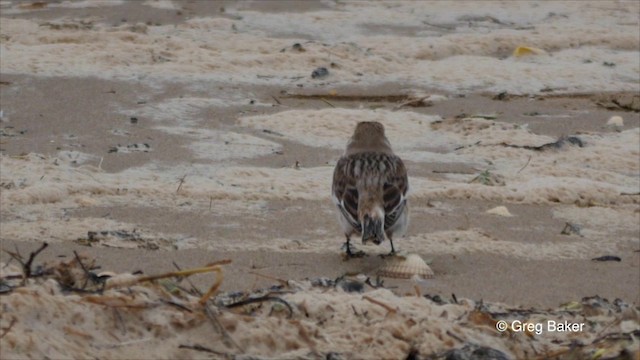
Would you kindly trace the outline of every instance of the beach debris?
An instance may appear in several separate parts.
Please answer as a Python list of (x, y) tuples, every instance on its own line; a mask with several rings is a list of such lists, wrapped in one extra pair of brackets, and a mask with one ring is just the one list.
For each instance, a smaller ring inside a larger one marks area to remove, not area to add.
[(150, 250), (157, 250), (163, 247), (169, 246), (172, 242), (170, 240), (144, 235), (136, 229), (131, 231), (127, 230), (115, 230), (87, 231), (87, 238), (79, 238), (73, 241), (77, 244), (90, 247), (99, 245), (111, 247), (126, 248), (138, 248)]
[(498, 115), (494, 113), (490, 114), (473, 114), (469, 116), (465, 116), (465, 118), (478, 119), (490, 120), (494, 120), (498, 118)]
[(291, 48), (296, 51), (299, 52), (304, 52), (307, 50), (299, 43), (294, 43)]
[(604, 261), (614, 261), (621, 262), (622, 260), (620, 257), (612, 255), (604, 255), (606, 256), (602, 256), (590, 259), (593, 261), (599, 261), (603, 262)]
[(534, 55), (545, 55), (548, 53), (547, 52), (541, 49), (533, 47), (525, 46), (518, 46), (513, 52), (512, 56), (516, 57), (520, 57)]
[(7, 126), (3, 128), (0, 128), (0, 137), (15, 137), (26, 134), (27, 130), (25, 129), (21, 130), (17, 130), (12, 126)]
[(414, 97), (412, 96), (408, 97), (407, 99), (393, 108), (396, 110), (406, 106), (415, 107), (426, 107), (433, 106), (433, 102), (431, 100), (430, 102), (431, 95), (427, 95), (425, 96)]
[(319, 67), (312, 71), (311, 77), (314, 79), (318, 79), (323, 78), (329, 75), (329, 70), (325, 67)]
[(611, 127), (622, 128), (624, 125), (624, 121), (622, 117), (620, 116), (613, 116), (609, 118), (606, 124), (606, 125)]
[(418, 254), (409, 254), (405, 256), (401, 255), (397, 255), (389, 259), (386, 264), (381, 267), (378, 271), (379, 276), (403, 279), (410, 279), (414, 278), (421, 279), (429, 279), (434, 277), (434, 272)]
[(471, 183), (479, 183), (483, 185), (490, 186), (505, 186), (504, 176), (490, 172), (488, 169), (483, 171), (475, 177), (468, 182)]
[(498, 101), (503, 101), (511, 99), (510, 98), (510, 96), (506, 90), (495, 95), (492, 99)]
[(302, 52), (306, 52), (306, 50), (301, 43), (295, 43), (290, 47), (288, 48), (286, 47), (280, 50), (280, 52), (285, 52), (289, 49), (293, 50), (292, 51), (301, 53)]
[(364, 292), (364, 287), (365, 283), (357, 279), (348, 278), (343, 276), (335, 280), (335, 284), (339, 287), (346, 292), (356, 292), (360, 293)]
[(462, 347), (463, 348), (455, 349), (446, 352), (442, 358), (449, 360), (508, 360), (511, 358), (504, 353), (498, 350), (491, 348), (474, 344), (467, 344)]
[(42, 27), (47, 27), (52, 30), (89, 30), (93, 28), (94, 24), (92, 20), (57, 20), (59, 21), (45, 22), (38, 25)]
[(581, 227), (578, 225), (568, 222), (566, 222), (564, 227), (560, 234), (565, 235), (570, 235), (575, 234), (581, 236)]
[(38, 1), (34, 2), (25, 4), (21, 4), (20, 3), (19, 8), (24, 9), (34, 10), (35, 9), (42, 9), (47, 7), (48, 3), (45, 1)]
[(604, 61), (602, 64), (603, 66), (608, 67), (615, 67), (616, 65), (615, 63), (611, 62)]
[(280, 137), (284, 137), (284, 135), (278, 132), (268, 129), (263, 129), (262, 132), (270, 135), (274, 135)]
[(277, 105), (281, 105), (282, 104), (280, 100), (275, 96), (272, 95), (271, 97), (272, 97), (277, 104)]
[(214, 350), (199, 344), (188, 345), (186, 344), (180, 344), (177, 348), (184, 349), (188, 349), (196, 351), (204, 352), (213, 354), (227, 358), (229, 357), (229, 354), (224, 352)]
[(325, 98), (321, 98), (319, 99), (330, 106), (330, 107), (335, 108), (335, 106), (327, 100)]
[(180, 189), (181, 191), (182, 186), (186, 181), (187, 174), (186, 174), (181, 177), (177, 179), (178, 186), (176, 190), (176, 193), (179, 193)]
[[(618, 299), (612, 301), (596, 296), (584, 298), (554, 309), (512, 307), (502, 304), (454, 298), (446, 304), (441, 301), (416, 301), (414, 296), (400, 296), (387, 289), (376, 289), (363, 293), (348, 293), (340, 290), (279, 285), (247, 292), (217, 293), (224, 279), (223, 266), (232, 262), (227, 259), (213, 262), (205, 266), (153, 275), (135, 274), (115, 274), (103, 280), (96, 272), (95, 259), (75, 253), (72, 259), (47, 264), (39, 275), (34, 273), (21, 284), (24, 275), (16, 265), (0, 265), (0, 283), (11, 287), (3, 295), (3, 319), (0, 334), (4, 345), (15, 341), (20, 347), (2, 347), (10, 356), (26, 348), (21, 345), (26, 332), (50, 340), (48, 328), (62, 328), (66, 334), (88, 339), (99, 338), (99, 342), (81, 342), (77, 350), (96, 358), (111, 357), (100, 351), (106, 346), (111, 354), (122, 345), (135, 346), (135, 351), (147, 351), (165, 341), (180, 349), (213, 354), (221, 358), (244, 358), (250, 350), (252, 358), (266, 356), (274, 340), (290, 341), (292, 345), (281, 357), (288, 358), (314, 347), (313, 357), (336, 359), (349, 358), (358, 353), (381, 353), (395, 347), (400, 351), (388, 352), (389, 358), (430, 359), (511, 359), (530, 358), (535, 347), (535, 358), (600, 359), (626, 358), (637, 353), (640, 331), (638, 327), (639, 309)], [(517, 330), (515, 326), (507, 326), (504, 333), (495, 330), (498, 323), (512, 324), (516, 321), (532, 323), (586, 324), (579, 332), (550, 331), (543, 336), (531, 330)], [(194, 295), (179, 284), (194, 274), (211, 274), (213, 279), (207, 292)], [(385, 345), (369, 341), (370, 337), (356, 337), (357, 342), (341, 342), (336, 340), (353, 334), (364, 326), (371, 327), (371, 334), (380, 334), (388, 339)], [(20, 353), (32, 358), (41, 358), (47, 348), (41, 347)], [(208, 330), (215, 341), (206, 342), (196, 335)], [(117, 330), (135, 334), (135, 338), (121, 338)], [(115, 342), (103, 342), (110, 336), (118, 335)], [(429, 300), (439, 296), (424, 295)], [(94, 319), (101, 320), (94, 327)], [(420, 346), (428, 341), (431, 346)]]
[(121, 153), (144, 152), (148, 152), (152, 151), (150, 144), (146, 143), (135, 143), (133, 144), (126, 145), (124, 146), (119, 144), (110, 148), (109, 147), (108, 153), (114, 153), (118, 152)]
[(35, 276), (40, 276), (44, 274), (42, 270), (35, 272), (32, 269), (32, 264), (36, 256), (48, 247), (49, 244), (47, 242), (43, 242), (41, 246), (36, 250), (30, 253), (29, 257), (25, 262), (19, 252), (18, 252), (16, 248), (16, 252), (12, 252), (4, 249), (4, 251), (21, 264), (23, 273), (24, 275), (23, 279), (25, 280), (30, 277)]
[[(226, 308), (235, 308), (244, 307), (251, 304), (260, 304), (264, 302), (274, 302), (277, 304), (271, 308), (270, 313), (279, 312), (286, 309), (288, 314), (287, 313), (287, 318), (292, 318), (294, 313), (291, 305), (286, 301), (281, 298), (267, 294), (267, 295), (256, 297), (252, 297), (242, 300), (226, 305)], [(256, 308), (251, 308), (248, 312), (245, 307), (244, 312), (246, 314), (250, 314)]]
[(328, 352), (325, 357), (325, 360), (342, 360), (344, 359), (339, 352)]
[(580, 147), (584, 147), (584, 143), (579, 137), (575, 136), (562, 136), (556, 141), (549, 143), (543, 144), (538, 146), (522, 145), (515, 145), (502, 142), (500, 145), (507, 147), (524, 149), (538, 151), (543, 151), (551, 149), (558, 149), (562, 148), (567, 145), (574, 145)]
[(620, 110), (627, 111), (640, 112), (640, 95), (636, 94), (624, 93), (616, 93), (614, 94), (600, 94), (594, 97), (593, 100), (599, 106), (605, 108), (609, 110)]
[(425, 298), (430, 300), (438, 305), (442, 305), (447, 304), (447, 302), (443, 300), (441, 296), (437, 294), (433, 295), (427, 294), (424, 295)]
[(530, 155), (527, 160), (527, 161), (524, 166), (523, 166), (519, 169), (517, 173), (519, 173), (526, 168), (529, 164), (531, 160), (532, 156)]
[(136, 117), (130, 117), (130, 119), (129, 119), (131, 124), (135, 124), (138, 123), (138, 118)]
[(486, 213), (500, 216), (507, 217), (511, 217), (513, 216), (505, 206), (498, 206), (496, 207), (486, 211)]

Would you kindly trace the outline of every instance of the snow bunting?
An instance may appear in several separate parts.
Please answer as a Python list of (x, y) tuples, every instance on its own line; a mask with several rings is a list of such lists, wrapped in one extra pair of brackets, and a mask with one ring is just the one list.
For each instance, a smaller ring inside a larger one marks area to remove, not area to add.
[(393, 153), (389, 142), (385, 135), (384, 126), (377, 122), (359, 122), (352, 136), (347, 144), (345, 152), (336, 165), (334, 172), (332, 188), (332, 197), (339, 210), (339, 218), (346, 237), (346, 253), (348, 257), (363, 256), (363, 252), (352, 253), (349, 238), (354, 234), (361, 235), (363, 243), (371, 241), (378, 245), (388, 238), (391, 245), (391, 254), (395, 253), (392, 236), (403, 236), (408, 225), (408, 209), (406, 197), (408, 186), (407, 172), (401, 159)]

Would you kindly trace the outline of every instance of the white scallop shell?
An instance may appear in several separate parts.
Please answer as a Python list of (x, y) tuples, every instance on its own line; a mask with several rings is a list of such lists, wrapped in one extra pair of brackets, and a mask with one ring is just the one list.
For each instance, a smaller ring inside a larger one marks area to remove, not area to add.
[(624, 126), (624, 121), (622, 117), (620, 116), (612, 116), (607, 122), (606, 124), (609, 126), (613, 126), (622, 127)]
[(511, 217), (513, 216), (505, 206), (499, 206), (486, 211), (486, 213), (500, 216), (507, 217)]
[(383, 266), (378, 271), (378, 275), (386, 277), (408, 279), (416, 277), (425, 279), (434, 277), (434, 273), (432, 270), (420, 256), (416, 254), (409, 254), (405, 256), (396, 256), (392, 258)]

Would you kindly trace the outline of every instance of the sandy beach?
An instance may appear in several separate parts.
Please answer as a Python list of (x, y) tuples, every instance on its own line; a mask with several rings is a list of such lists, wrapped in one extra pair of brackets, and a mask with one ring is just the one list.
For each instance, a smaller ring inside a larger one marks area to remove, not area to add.
[[(554, 2), (474, 2), (211, 1), (2, 1), (0, 7), (0, 303), (1, 359), (44, 358), (402, 359), (468, 359), (581, 358), (640, 359), (640, 21), (638, 1)], [(341, 231), (330, 193), (333, 169), (358, 121), (383, 122), (392, 145), (409, 170), (411, 220), (407, 235), (393, 242), (402, 253), (418, 253), (435, 273), (431, 279), (396, 279), (377, 276), (390, 245), (355, 245), (369, 256), (345, 261)], [(88, 279), (84, 264), (95, 264), (92, 273), (151, 275), (201, 267), (223, 259), (219, 288), (204, 306), (193, 286), (204, 292), (212, 285), (212, 275), (193, 275), (169, 289), (167, 283), (143, 281), (125, 285)], [(586, 325), (581, 331), (518, 330), (515, 321), (541, 324), (561, 320)], [(26, 261), (45, 241), (48, 245), (29, 266), (35, 275), (24, 278)], [(510, 325), (504, 333), (495, 329), (502, 319)], [(329, 75), (312, 76), (323, 67)]]

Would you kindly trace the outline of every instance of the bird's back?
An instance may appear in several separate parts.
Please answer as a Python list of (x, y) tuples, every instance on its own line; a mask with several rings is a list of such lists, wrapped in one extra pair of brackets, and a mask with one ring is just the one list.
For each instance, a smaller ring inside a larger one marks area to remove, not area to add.
[[(405, 206), (405, 196), (408, 189), (408, 183), (406, 170), (401, 159), (392, 153), (386, 152), (359, 152), (354, 154), (346, 155), (339, 160), (334, 172), (333, 193), (334, 198), (343, 215), (357, 232), (372, 233), (367, 235), (377, 243), (385, 239), (381, 232), (392, 227), (399, 218), (399, 214)], [(373, 224), (371, 229), (363, 229), (363, 222)], [(363, 233), (363, 240), (368, 240)]]

